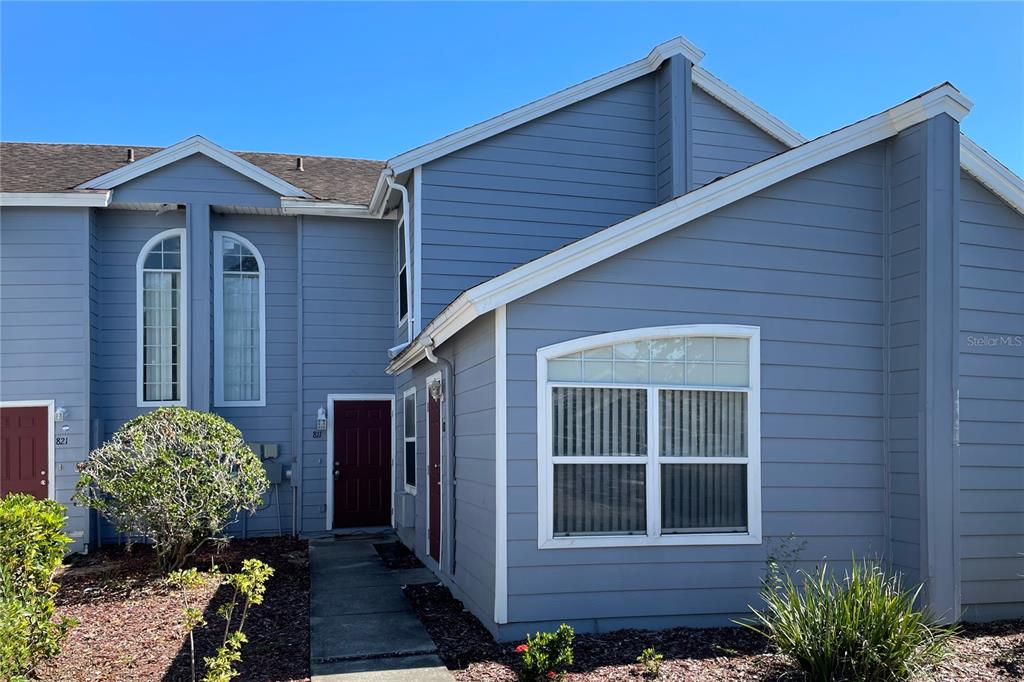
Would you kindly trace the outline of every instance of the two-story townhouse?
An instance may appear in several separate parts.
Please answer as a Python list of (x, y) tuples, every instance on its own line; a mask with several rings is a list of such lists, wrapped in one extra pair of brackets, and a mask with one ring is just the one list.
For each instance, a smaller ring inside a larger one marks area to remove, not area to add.
[[(197, 137), (165, 149), (5, 144), (0, 242), (0, 406), (6, 431), (21, 429), (17, 447), (4, 437), (4, 462), (51, 460), (42, 478), (3, 469), (0, 486), (38, 486), (65, 502), (75, 480), (72, 464), (125, 420), (155, 404), (174, 403), (223, 413), (284, 470), (264, 509), (235, 532), (266, 533), (390, 525), (500, 640), (566, 620), (581, 630), (727, 623), (755, 599), (765, 560), (786, 537), (797, 539), (805, 562), (873, 555), (926, 586), (925, 601), (948, 618), (994, 618), (1024, 611), (1024, 183), (958, 131), (972, 103), (948, 83), (813, 141), (805, 139), (699, 66), (702, 51), (680, 37), (654, 48), (647, 57), (391, 159), (388, 163), (231, 152)], [(101, 525), (72, 509), (71, 529), (83, 543), (104, 540)]]

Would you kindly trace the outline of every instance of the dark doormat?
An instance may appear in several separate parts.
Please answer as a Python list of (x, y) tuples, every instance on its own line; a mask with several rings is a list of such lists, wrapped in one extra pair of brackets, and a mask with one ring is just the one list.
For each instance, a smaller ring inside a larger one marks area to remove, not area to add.
[(418, 559), (405, 545), (400, 542), (394, 541), (395, 542), (377, 543), (373, 545), (375, 549), (381, 558), (386, 568), (390, 570), (396, 570), (422, 568), (423, 564)]

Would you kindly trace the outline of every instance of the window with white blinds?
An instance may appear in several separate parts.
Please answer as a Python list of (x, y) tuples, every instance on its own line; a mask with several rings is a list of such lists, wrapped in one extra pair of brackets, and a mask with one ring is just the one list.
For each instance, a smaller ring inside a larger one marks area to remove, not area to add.
[(186, 326), (185, 265), (184, 230), (174, 228), (155, 236), (141, 249), (137, 264), (137, 314), (138, 384), (137, 397), (139, 406), (185, 404), (185, 330)]
[(541, 504), (539, 536), (541, 546), (613, 546), (621, 544), (740, 544), (760, 541), (759, 440), (759, 334), (757, 328), (715, 325), (638, 330), (578, 340), (543, 349), (538, 354), (539, 394), (546, 403), (538, 416), (541, 442), (540, 480)]
[(265, 406), (265, 268), (261, 254), (251, 242), (233, 232), (214, 232), (214, 315), (215, 323), (214, 392), (215, 404), (219, 406)]
[(416, 443), (417, 439), (416, 426), (416, 390), (414, 386), (403, 394), (403, 451), (404, 489), (411, 494), (415, 494), (417, 482), (416, 471)]

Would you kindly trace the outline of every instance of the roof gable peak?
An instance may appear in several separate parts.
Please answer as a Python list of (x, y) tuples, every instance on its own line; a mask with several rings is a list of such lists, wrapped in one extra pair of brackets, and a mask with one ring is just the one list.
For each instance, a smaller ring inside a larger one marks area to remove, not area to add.
[(292, 197), (313, 198), (308, 193), (246, 160), (200, 135), (194, 135), (172, 145), (79, 185), (75, 189), (110, 189), (192, 155), (201, 154), (231, 169), (282, 196)]

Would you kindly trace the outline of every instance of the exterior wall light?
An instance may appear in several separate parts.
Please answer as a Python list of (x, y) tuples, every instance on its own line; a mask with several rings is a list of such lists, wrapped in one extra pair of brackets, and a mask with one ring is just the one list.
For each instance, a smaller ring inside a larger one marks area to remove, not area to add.
[(59, 423), (64, 422), (67, 415), (67, 411), (65, 407), (59, 406), (54, 410), (53, 417), (54, 422)]
[(327, 416), (325, 408), (321, 406), (317, 411), (316, 426), (316, 430), (321, 431), (325, 431), (327, 428)]

